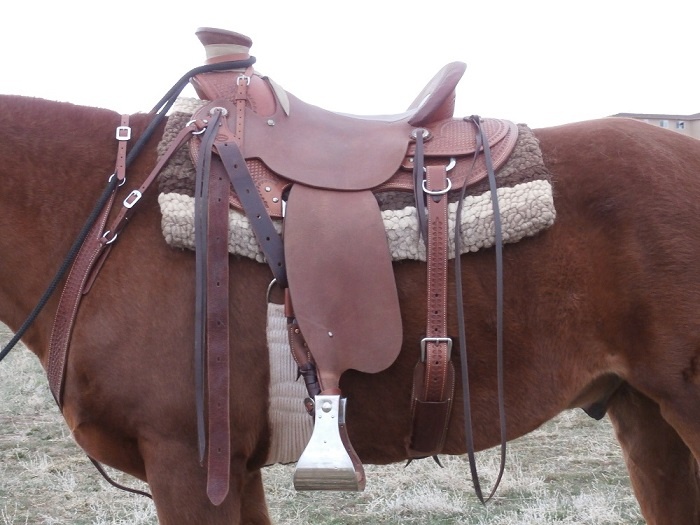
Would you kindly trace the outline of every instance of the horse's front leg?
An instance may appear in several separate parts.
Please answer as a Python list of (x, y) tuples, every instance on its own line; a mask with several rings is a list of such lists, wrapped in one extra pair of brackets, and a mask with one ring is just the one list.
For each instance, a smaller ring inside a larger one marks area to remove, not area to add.
[(649, 525), (683, 525), (700, 524), (700, 486), (698, 482), (698, 465), (693, 455), (674, 429), (662, 418), (658, 405), (627, 385), (623, 385), (611, 400), (608, 412), (623, 450), (632, 485), (644, 517)]
[(160, 525), (181, 525), (186, 524), (209, 525), (270, 525), (264, 493), (261, 473), (259, 469), (249, 470), (244, 459), (239, 455), (234, 455), (231, 466), (230, 491), (221, 505), (215, 506), (209, 501), (206, 491), (206, 468), (199, 465), (191, 446), (175, 442), (164, 443), (160, 442), (143, 447), (148, 481), (154, 500)]

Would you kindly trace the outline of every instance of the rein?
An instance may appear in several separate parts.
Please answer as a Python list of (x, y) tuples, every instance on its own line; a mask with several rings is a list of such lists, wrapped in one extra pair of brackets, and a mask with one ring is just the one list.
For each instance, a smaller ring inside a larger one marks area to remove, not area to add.
[[(505, 469), (507, 439), (504, 392), (503, 323), (503, 242), (501, 218), (495, 176), (489, 144), (477, 115), (468, 118), (475, 126), (478, 132), (476, 136), (477, 143), (476, 152), (483, 152), (487, 170), (493, 210), (495, 235), (496, 281), (496, 321), (497, 371), (497, 390), (501, 438), (499, 474), (488, 497), (484, 499), (477, 471), (471, 412), (471, 400), (469, 388), (466, 335), (461, 266), (461, 257), (456, 255), (454, 264), (457, 312), (462, 383), (465, 437), (472, 480), (476, 495), (482, 504), (491, 499), (499, 486)], [(455, 227), (455, 253), (461, 254), (461, 220), (457, 220)], [(461, 216), (466, 188), (465, 184), (461, 190), (457, 212), (457, 217)]]

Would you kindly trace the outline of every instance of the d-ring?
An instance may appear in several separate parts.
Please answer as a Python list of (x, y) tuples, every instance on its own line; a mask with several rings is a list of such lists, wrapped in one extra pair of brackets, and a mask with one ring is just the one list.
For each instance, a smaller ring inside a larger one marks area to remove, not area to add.
[(266, 302), (269, 303), (270, 301), (270, 297), (273, 286), (276, 284), (276, 278), (273, 278), (269, 285), (268, 285), (266, 297)]
[[(450, 157), (450, 161), (446, 167), (445, 166), (445, 171), (448, 172), (454, 168), (456, 164), (456, 160), (455, 157)], [(423, 173), (427, 173), (427, 169), (424, 165), (423, 169)], [(411, 159), (411, 162), (413, 162), (413, 159)]]
[(451, 180), (447, 177), (447, 187), (441, 190), (433, 191), (427, 189), (426, 186), (426, 180), (422, 180), (422, 186), (424, 193), (435, 196), (439, 195), (443, 195), (450, 191), (452, 186)]
[[(197, 131), (192, 131), (193, 136), (194, 135), (198, 135), (202, 134), (206, 131), (207, 127), (205, 125), (201, 130)], [(187, 123), (185, 127), (187, 127), (197, 122), (197, 119), (193, 119), (188, 122)], [(201, 121), (205, 124), (208, 124), (208, 121), (205, 119)]]

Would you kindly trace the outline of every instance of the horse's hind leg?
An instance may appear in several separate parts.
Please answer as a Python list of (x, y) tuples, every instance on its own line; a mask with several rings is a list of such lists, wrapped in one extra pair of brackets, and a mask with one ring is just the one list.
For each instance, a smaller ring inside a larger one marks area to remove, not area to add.
[(675, 430), (663, 418), (658, 405), (629, 386), (624, 384), (611, 400), (608, 412), (623, 450), (632, 485), (645, 519), (649, 525), (681, 525), (700, 524), (700, 491), (696, 459)]

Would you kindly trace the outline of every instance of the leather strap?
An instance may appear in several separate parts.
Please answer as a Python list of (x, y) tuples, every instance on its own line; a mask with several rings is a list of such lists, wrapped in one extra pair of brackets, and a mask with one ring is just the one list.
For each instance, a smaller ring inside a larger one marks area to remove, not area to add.
[[(482, 503), (491, 499), (495, 493), (502, 479), (505, 468), (507, 437), (504, 392), (503, 321), (503, 246), (502, 229), (495, 174), (489, 143), (479, 117), (475, 115), (464, 118), (476, 127), (477, 153), (483, 151), (488, 177), (494, 217), (496, 266), (496, 303), (497, 379), (499, 418), (501, 437), (501, 451), (499, 472), (491, 492), (485, 501), (481, 488), (476, 465), (472, 423), (466, 339), (465, 314), (462, 293), (461, 257), (455, 257), (455, 281), (462, 383), (465, 437), (472, 480), (476, 495)], [(461, 190), (456, 214), (455, 241), (455, 253), (461, 253), (461, 213), (467, 186), (465, 182)]]
[[(447, 294), (448, 228), (447, 224), (448, 210), (448, 199), (446, 194), (428, 197), (428, 220), (427, 283), (428, 303), (426, 337), (422, 342), (422, 359), (426, 368), (424, 389), (426, 401), (441, 401), (447, 397), (446, 386), (452, 343), (447, 334)], [(430, 191), (439, 191), (448, 187), (445, 166), (428, 166), (427, 171), (427, 186)]]
[(262, 198), (252, 178), (240, 149), (234, 140), (216, 144), (217, 151), (230, 180), (234, 190), (239, 198), (246, 216), (261, 249), (278, 285), (283, 288), (287, 288), (287, 278), (282, 238), (275, 228)]
[[(199, 461), (203, 466), (206, 452), (205, 382), (206, 334), (207, 253), (206, 246), (208, 216), (206, 207), (208, 202), (208, 179), (211, 162), (211, 150), (216, 134), (216, 128), (208, 125), (201, 142), (196, 171), (194, 198), (195, 264), (195, 301), (194, 334), (195, 403), (197, 426)], [(216, 120), (221, 116), (217, 113)]]
[[(211, 164), (213, 148), (224, 109), (214, 108), (201, 141), (196, 173), (195, 198), (196, 289), (195, 296), (195, 388), (200, 462), (206, 446), (208, 455), (207, 466), (207, 495), (214, 505), (220, 505), (228, 494), (230, 477), (229, 354), (228, 201), (229, 183), (223, 176), (212, 173)], [(205, 436), (204, 393), (205, 382), (207, 386), (208, 441)], [(206, 381), (203, 375), (206, 367)]]
[(94, 225), (82, 245), (73, 263), (62, 291), (53, 324), (48, 355), (47, 374), (50, 389), (60, 409), (63, 405), (63, 387), (70, 340), (74, 323), (85, 286), (96, 262), (106, 245), (102, 243), (102, 233), (115, 198), (114, 192), (103, 209), (99, 219)]
[[(414, 370), (412, 405), (412, 420), (413, 424), (409, 452), (413, 457), (433, 456), (439, 453), (443, 447), (450, 418), (454, 388), (454, 369), (450, 359), (452, 342), (447, 333), (448, 201), (449, 180), (445, 166), (430, 165), (425, 169), (426, 179), (420, 172), (416, 174), (416, 201), (427, 202), (427, 216), (425, 228), (427, 248), (427, 325), (426, 336), (421, 342), (421, 360)], [(418, 129), (416, 152), (422, 151), (423, 137)], [(416, 166), (423, 166), (423, 158), (416, 158)]]
[[(427, 243), (428, 233), (427, 219), (425, 195), (421, 186), (424, 180), (425, 169), (424, 162), (425, 158), (424, 151), (424, 136), (421, 129), (418, 129), (413, 132), (416, 133), (416, 140), (415, 151), (413, 158), (413, 171), (414, 195), (416, 206), (418, 225), (419, 236), (422, 237), (424, 243)], [(420, 137), (417, 136), (420, 132)]]
[[(60, 409), (63, 404), (63, 385), (71, 333), (80, 302), (93, 269), (105, 246), (102, 241), (102, 233), (115, 200), (116, 188), (106, 202), (100, 215), (82, 244), (74, 261), (63, 288), (54, 320), (49, 347), (47, 373), (50, 389)], [(129, 125), (129, 115), (123, 114), (120, 118), (120, 124), (116, 129), (115, 137), (118, 143), (114, 174), (122, 185), (125, 180), (126, 172), (127, 144), (131, 137), (131, 129)]]
[[(118, 186), (115, 186), (93, 226), (78, 250), (63, 288), (53, 325), (48, 355), (47, 374), (50, 389), (60, 409), (63, 405), (63, 388), (71, 335), (80, 302), (94, 281), (114, 241), (132, 213), (132, 208), (138, 199), (131, 201), (128, 196), (124, 201), (122, 210), (111, 229), (105, 230), (106, 224), (114, 203)], [(114, 175), (122, 185), (126, 179), (127, 142), (130, 137), (130, 130), (128, 126), (128, 115), (123, 115), (115, 136), (119, 140)], [(199, 127), (193, 124), (184, 129), (164, 154), (139, 190), (139, 197), (147, 189), (170, 158)], [(108, 482), (121, 489), (150, 497), (147, 493), (127, 488), (113, 481), (95, 460), (90, 458), (95, 465)], [(132, 191), (130, 197), (136, 194)]]
[(201, 120), (194, 120), (181, 130), (161, 157), (151, 172), (138, 189), (131, 191), (128, 196), (124, 199), (122, 207), (118, 215), (112, 222), (110, 228), (105, 231), (102, 242), (108, 244), (113, 242), (129, 221), (135, 210), (135, 206), (160, 173), (162, 169), (176, 151), (192, 138), (193, 133), (200, 133), (207, 125)]
[(206, 297), (207, 319), (207, 366), (209, 434), (208, 469), (208, 479), (207, 492), (213, 504), (218, 505), (222, 503), (229, 490), (230, 467), (230, 414), (229, 410), (230, 388), (229, 359), (229, 267), (228, 240), (228, 197), (230, 185), (228, 179), (220, 175), (211, 175), (209, 183), (208, 205), (207, 266), (207, 288)]

